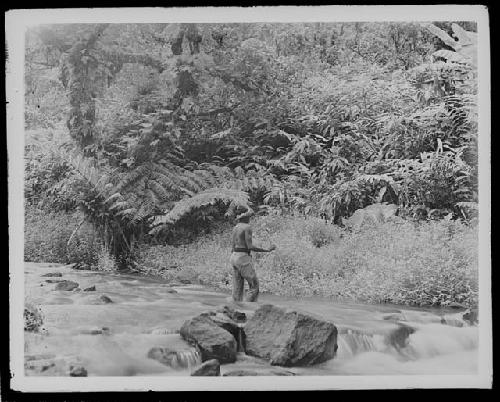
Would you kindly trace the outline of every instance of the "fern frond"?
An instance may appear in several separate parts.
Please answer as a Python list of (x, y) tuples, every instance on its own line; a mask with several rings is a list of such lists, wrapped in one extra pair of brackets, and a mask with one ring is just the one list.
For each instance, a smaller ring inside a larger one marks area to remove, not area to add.
[(231, 205), (244, 208), (250, 208), (249, 201), (249, 197), (247, 193), (242, 191), (223, 188), (212, 188), (199, 193), (189, 198), (185, 198), (176, 203), (174, 207), (164, 215), (155, 218), (154, 223), (155, 225), (164, 224), (174, 224), (185, 216), (198, 209), (221, 202), (227, 205)]

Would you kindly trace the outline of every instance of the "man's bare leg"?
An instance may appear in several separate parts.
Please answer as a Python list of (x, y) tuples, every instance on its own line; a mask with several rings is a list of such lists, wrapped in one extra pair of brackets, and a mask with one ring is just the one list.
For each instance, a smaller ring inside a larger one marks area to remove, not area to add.
[(256, 276), (252, 279), (247, 281), (249, 285), (249, 289), (247, 293), (246, 300), (246, 301), (251, 302), (256, 302), (258, 298), (259, 292), (259, 282), (257, 277)]
[(242, 277), (246, 280), (249, 286), (249, 289), (246, 296), (245, 300), (249, 302), (256, 302), (258, 298), (259, 292), (259, 282), (255, 271), (251, 263), (246, 266), (240, 268), (240, 273)]
[(237, 268), (233, 267), (233, 289), (232, 296), (234, 301), (242, 301), (243, 297), (244, 287), (244, 280), (242, 276)]

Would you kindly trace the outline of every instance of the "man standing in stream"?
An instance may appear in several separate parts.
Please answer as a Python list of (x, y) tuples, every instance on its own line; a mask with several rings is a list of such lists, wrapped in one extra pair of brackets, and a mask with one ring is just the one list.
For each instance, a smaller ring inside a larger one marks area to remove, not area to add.
[(238, 302), (242, 300), (244, 288), (244, 279), (248, 282), (249, 288), (246, 301), (251, 302), (256, 302), (259, 294), (259, 282), (252, 262), (251, 251), (258, 252), (270, 252), (276, 249), (276, 245), (272, 245), (269, 249), (260, 248), (253, 245), (252, 238), (252, 229), (249, 223), (250, 217), (255, 213), (249, 208), (247, 211), (237, 216), (236, 219), (238, 222), (234, 228), (232, 234), (232, 252), (230, 260), (233, 270), (233, 292), (232, 296), (234, 301)]

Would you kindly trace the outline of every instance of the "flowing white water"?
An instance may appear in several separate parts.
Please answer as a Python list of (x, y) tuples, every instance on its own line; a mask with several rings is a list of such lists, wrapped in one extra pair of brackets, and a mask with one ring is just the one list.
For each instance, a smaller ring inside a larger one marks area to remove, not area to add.
[[(42, 308), (45, 331), (40, 334), (25, 333), (25, 352), (27, 375), (68, 375), (69, 365), (83, 365), (90, 376), (156, 376), (189, 375), (192, 369), (202, 361), (199, 352), (182, 340), (178, 332), (184, 321), (202, 312), (227, 303), (227, 295), (210, 290), (198, 285), (185, 285), (173, 287), (159, 279), (85, 271), (75, 271), (66, 266), (26, 263), (25, 287), (28, 300)], [(249, 312), (265, 302), (299, 309), (318, 315), (335, 323), (339, 329), (337, 356), (330, 361), (311, 367), (289, 369), (297, 375), (473, 374), (477, 371), (478, 327), (468, 325), (459, 314), (435, 310), (413, 309), (390, 306), (339, 304), (323, 299), (306, 299), (298, 300), (262, 294), (259, 304), (250, 308)], [(53, 290), (56, 283), (48, 283), (42, 275), (51, 272), (61, 272), (63, 279), (77, 282), (81, 289), (96, 285), (95, 292)], [(235, 369), (269, 370), (270, 366), (262, 360), (248, 357), (239, 351), (237, 362), (220, 368), (222, 372)], [(148, 357), (148, 352), (155, 347), (164, 348), (174, 354), (167, 365)], [(100, 298), (104, 294), (114, 302), (105, 305)]]

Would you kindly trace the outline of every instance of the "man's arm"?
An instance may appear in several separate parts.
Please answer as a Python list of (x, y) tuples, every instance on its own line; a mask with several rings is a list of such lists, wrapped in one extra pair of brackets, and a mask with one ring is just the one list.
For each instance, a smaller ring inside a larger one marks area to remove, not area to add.
[(250, 227), (249, 227), (245, 229), (245, 239), (247, 247), (248, 250), (258, 252), (270, 252), (274, 250), (275, 250), (276, 246), (272, 245), (270, 249), (266, 249), (254, 246), (252, 240), (252, 231)]

